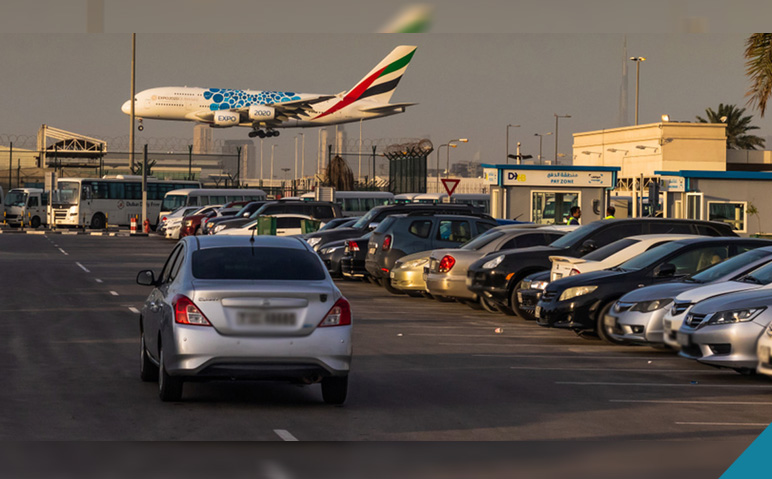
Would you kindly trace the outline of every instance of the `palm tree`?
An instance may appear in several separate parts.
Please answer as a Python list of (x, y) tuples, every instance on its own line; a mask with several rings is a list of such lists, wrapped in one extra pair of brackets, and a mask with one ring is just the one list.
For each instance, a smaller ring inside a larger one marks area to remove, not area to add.
[(760, 111), (760, 116), (764, 118), (767, 101), (772, 91), (772, 33), (754, 33), (746, 40), (746, 49), (744, 55), (746, 59), (746, 74), (752, 82), (750, 89), (745, 95), (749, 97), (748, 104), (752, 106), (756, 106)]
[(753, 135), (748, 135), (745, 133), (751, 130), (759, 129), (759, 127), (750, 125), (752, 119), (752, 115), (744, 116), (745, 108), (739, 109), (734, 105), (726, 105), (720, 103), (717, 112), (708, 107), (705, 111), (707, 119), (696, 115), (697, 120), (701, 123), (726, 123), (727, 145), (727, 149), (741, 149), (754, 150), (758, 147), (764, 148), (765, 141), (763, 138)]

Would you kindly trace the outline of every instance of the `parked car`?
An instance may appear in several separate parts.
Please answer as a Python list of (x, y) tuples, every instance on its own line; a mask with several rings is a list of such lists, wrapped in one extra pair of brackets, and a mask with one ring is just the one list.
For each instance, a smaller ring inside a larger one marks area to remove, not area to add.
[(669, 242), (645, 252), (614, 268), (563, 278), (548, 284), (536, 307), (535, 314), (539, 325), (548, 327), (567, 328), (579, 332), (590, 331), (597, 332), (602, 339), (612, 343), (619, 342), (609, 335), (616, 325), (608, 314), (616, 301), (629, 291), (649, 285), (672, 281), (700, 271), (729, 258), (758, 247), (772, 245), (772, 241), (749, 238), (728, 237), (720, 238), (699, 237)]
[(148, 269), (137, 275), (137, 283), (154, 287), (140, 313), (140, 376), (143, 381), (158, 381), (160, 398), (164, 401), (181, 400), (184, 382), (198, 380), (262, 379), (287, 380), (307, 384), (321, 382), (323, 400), (328, 403), (339, 404), (345, 401), (352, 353), (352, 317), (349, 303), (331, 280), (319, 258), (306, 243), (295, 238), (222, 236), (185, 237), (176, 245), (158, 276)]
[(356, 278), (370, 280), (365, 266), (365, 262), (368, 250), (367, 245), (372, 234), (372, 230), (359, 238), (344, 240), (346, 244), (340, 262), (341, 271), (342, 275), (348, 278)]
[(365, 234), (375, 229), (382, 220), (390, 215), (399, 214), (420, 213), (439, 214), (475, 214), (478, 210), (475, 206), (464, 204), (391, 204), (373, 208), (352, 226), (348, 228), (339, 228), (329, 231), (319, 231), (305, 236), (306, 240), (317, 251), (329, 242), (347, 239), (361, 238)]
[(331, 220), (326, 223), (319, 231), (326, 231), (338, 228), (339, 227), (348, 227), (353, 225), (360, 217), (354, 217), (346, 216), (348, 217), (336, 218)]
[[(694, 275), (688, 276), (679, 281), (638, 289), (626, 294), (619, 299), (609, 313), (615, 326), (610, 333), (614, 339), (640, 344), (663, 345), (667, 334), (672, 336), (671, 341), (675, 343), (674, 348), (679, 349), (675, 332), (680, 328), (683, 318), (693, 304), (716, 295), (760, 287), (760, 282), (766, 282), (768, 277), (765, 268), (772, 274), (772, 247), (760, 247), (731, 258)], [(672, 312), (678, 313), (673, 317)]]
[(233, 217), (243, 206), (245, 202), (237, 202), (237, 206), (225, 205), (219, 208), (207, 210), (201, 213), (195, 213), (184, 217), (182, 223), (180, 233), (180, 237), (203, 234), (202, 229), (203, 226), (209, 219), (217, 217)]
[(764, 330), (764, 334), (761, 335), (758, 340), (756, 349), (757, 363), (757, 372), (768, 376), (772, 376), (772, 323)]
[(396, 260), (389, 274), (389, 279), (391, 286), (396, 292), (409, 294), (409, 296), (418, 297), (428, 294), (424, 277), (424, 269), (429, 262), (431, 251), (422, 251), (404, 256)]
[(204, 207), (196, 207), (195, 210), (185, 215), (177, 217), (171, 215), (166, 222), (165, 229), (165, 238), (170, 239), (180, 239), (184, 221), (188, 216), (195, 215), (206, 215), (219, 208), (223, 205), (209, 205)]
[(744, 374), (755, 372), (758, 364), (757, 343), (772, 321), (772, 294), (770, 285), (759, 289), (717, 296), (701, 301), (693, 306), (678, 332), (678, 341), (681, 346), (679, 356), (695, 360), (713, 366), (730, 368)]
[(222, 222), (238, 218), (247, 219), (256, 211), (268, 201), (261, 200), (250, 202), (243, 206), (237, 213), (230, 217), (218, 217), (207, 220), (202, 227), (202, 234), (213, 234), (215, 226)]
[(435, 249), (431, 254), (426, 273), (426, 289), (433, 297), (450, 298), (467, 302), (478, 302), (488, 311), (499, 311), (483, 296), (478, 296), (467, 288), (466, 283), (468, 267), (477, 260), (503, 250), (546, 245), (551, 243), (570, 231), (575, 230), (577, 226), (543, 226), (532, 224), (520, 224), (522, 225), (501, 226), (491, 229), (456, 249)]
[[(276, 214), (274, 215), (266, 215), (262, 217), (271, 217), (276, 219), (276, 236), (285, 236), (298, 235), (302, 234), (302, 221), (318, 221), (308, 215), (286, 214)], [(258, 227), (258, 219), (248, 223), (241, 227), (235, 228), (227, 228), (216, 233), (218, 235), (253, 235)]]
[(312, 201), (279, 200), (268, 202), (254, 212), (247, 218), (237, 218), (220, 222), (213, 230), (215, 234), (227, 229), (241, 227), (255, 220), (260, 216), (274, 216), (282, 214), (297, 215), (304, 215), (326, 223), (328, 221), (335, 218), (339, 218), (343, 216), (340, 206), (336, 203)]
[(549, 272), (545, 271), (527, 276), (516, 288), (517, 301), (520, 309), (519, 314), (525, 319), (534, 320), (533, 313), (537, 303), (549, 282), (569, 276), (615, 267), (647, 250), (673, 240), (691, 238), (696, 235), (653, 235), (639, 235), (621, 239), (598, 249), (580, 258), (564, 256), (549, 256), (553, 268)]
[(418, 213), (391, 215), (381, 222), (369, 240), (365, 266), (369, 275), (380, 282), (392, 293), (400, 293), (390, 285), (390, 273), (396, 260), (403, 256), (417, 252), (440, 248), (455, 247), (496, 226), (495, 220), (484, 214), (470, 215), (451, 215)]
[(551, 268), (549, 257), (558, 255), (565, 256), (581, 257), (594, 250), (626, 237), (644, 234), (691, 234), (713, 236), (738, 236), (732, 231), (731, 226), (723, 223), (680, 219), (646, 218), (632, 218), (634, 219), (604, 220), (598, 221), (582, 226), (547, 246), (511, 250), (503, 252), (500, 259), (492, 263), (484, 258), (471, 265), (468, 272), (468, 287), (477, 295), (485, 295), (488, 300), (507, 313), (522, 315), (516, 293), (518, 284), (528, 275)]
[(344, 255), (345, 248), (347, 245), (347, 240), (338, 241), (329, 243), (317, 251), (318, 254), (326, 266), (328, 271), (333, 278), (338, 278), (342, 277), (341, 261)]
[[(171, 213), (162, 217), (158, 226), (157, 230), (159, 234), (164, 235), (165, 238), (171, 238), (176, 235), (174, 239), (178, 239), (180, 225), (185, 215), (192, 214), (201, 209), (201, 206), (194, 206), (190, 207), (182, 206)], [(172, 232), (168, 230), (175, 229), (176, 231)]]

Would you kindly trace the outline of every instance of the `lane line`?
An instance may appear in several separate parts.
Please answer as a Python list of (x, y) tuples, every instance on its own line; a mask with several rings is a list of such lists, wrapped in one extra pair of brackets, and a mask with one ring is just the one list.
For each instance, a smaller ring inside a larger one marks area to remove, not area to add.
[[(563, 385), (577, 385), (600, 386), (632, 386), (655, 387), (687, 387), (710, 388), (755, 389), (772, 389), (772, 385), (767, 386), (763, 385), (746, 385), (724, 384), (717, 385), (697, 383), (696, 384), (686, 383), (621, 383), (613, 382), (580, 382), (558, 381), (554, 384)], [(693, 371), (696, 373), (703, 374), (703, 372), (697, 371)]]
[(68, 255), (68, 253), (61, 248), (58, 248), (60, 252), (61, 252), (65, 255)]
[(103, 282), (102, 280), (97, 278), (97, 279), (94, 280), (98, 283), (103, 283)]
[(285, 441), (292, 442), (298, 441), (298, 439), (296, 438), (290, 433), (286, 430), (280, 429), (274, 429), (274, 431), (281, 439)]
[(90, 270), (89, 270), (80, 263), (78, 262), (76, 262), (76, 266), (77, 264), (81, 269), (87, 273), (90, 273)]
[(509, 358), (523, 358), (550, 359), (554, 358), (567, 359), (612, 359), (617, 360), (621, 359), (634, 360), (656, 360), (660, 361), (671, 360), (676, 360), (680, 363), (682, 362), (682, 358), (676, 357), (648, 357), (626, 356), (593, 356), (571, 355), (564, 355), (560, 356), (556, 355), (540, 355), (534, 354), (530, 355), (526, 354), (516, 355), (502, 354), (498, 355), (494, 354), (472, 354), (471, 357), (483, 357), (500, 358), (504, 359)]
[(488, 338), (492, 337), (513, 338), (548, 338), (546, 337), (554, 338), (554, 335), (549, 334), (543, 335), (508, 335), (503, 333), (477, 334), (444, 334), (422, 333), (414, 333), (410, 332), (405, 335), (413, 336), (417, 336), (444, 337), (481, 337)]
[[(545, 344), (529, 344), (512, 342), (498, 343), (447, 343), (441, 342), (436, 345), (449, 346), (488, 346), (513, 347), (549, 347), (553, 348), (567, 346), (559, 343)], [(615, 347), (613, 346), (587, 346), (582, 349), (600, 348), (607, 349)]]
[(513, 366), (508, 369), (519, 370), (531, 370), (564, 371), (589, 371), (610, 372), (614, 371), (627, 372), (637, 372), (680, 373), (695, 373), (704, 374), (706, 373), (728, 375), (735, 374), (734, 371), (730, 372), (720, 371), (704, 371), (692, 369), (667, 369), (645, 368), (571, 368), (549, 367), (527, 367)]
[(761, 427), (765, 427), (769, 426), (769, 423), (730, 423), (708, 422), (675, 422), (676, 425), (687, 425), (710, 426), (730, 426)]
[(115, 291), (110, 291), (110, 294), (114, 296), (119, 296), (119, 294)]
[(676, 400), (638, 400), (616, 399), (612, 399), (608, 402), (617, 403), (641, 403), (664, 404), (677, 404), (700, 405), (750, 405), (767, 406), (772, 405), (772, 402), (762, 402), (740, 401), (698, 401)]
[(133, 313), (138, 314), (141, 312), (136, 308), (134, 307), (129, 307), (128, 309)]
[(130, 344), (139, 342), (139, 338), (127, 338), (123, 339), (88, 339), (74, 340), (56, 341), (52, 341), (52, 343), (57, 344)]

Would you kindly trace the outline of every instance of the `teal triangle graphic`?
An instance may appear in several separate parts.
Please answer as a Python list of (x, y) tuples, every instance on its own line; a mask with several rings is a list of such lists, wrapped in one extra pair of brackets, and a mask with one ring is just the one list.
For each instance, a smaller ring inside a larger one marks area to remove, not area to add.
[(753, 442), (728, 469), (719, 479), (742, 479), (765, 478), (770, 477), (769, 463), (769, 453), (772, 448), (772, 425), (769, 425)]

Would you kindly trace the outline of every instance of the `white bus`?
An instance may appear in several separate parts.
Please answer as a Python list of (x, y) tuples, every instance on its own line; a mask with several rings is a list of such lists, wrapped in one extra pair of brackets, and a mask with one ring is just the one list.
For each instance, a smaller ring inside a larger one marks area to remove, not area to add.
[(15, 188), (10, 190), (5, 198), (4, 206), (5, 218), (8, 224), (13, 226), (17, 226), (22, 224), (36, 228), (41, 225), (47, 224), (48, 193), (42, 189), (36, 188)]
[[(57, 187), (52, 196), (51, 201), (55, 226), (89, 226), (95, 229), (101, 229), (108, 225), (129, 225), (132, 217), (142, 218), (142, 176), (118, 175), (114, 177), (92, 178), (60, 178), (57, 182)], [(196, 181), (160, 180), (148, 176), (147, 181), (147, 217), (155, 228), (162, 201), (167, 192), (178, 189), (196, 187), (201, 185)]]
[[(392, 192), (372, 191), (334, 191), (334, 202), (340, 205), (342, 212), (344, 216), (362, 216), (374, 207), (394, 203), (394, 196)], [(301, 199), (307, 201), (312, 201), (316, 198), (314, 192), (302, 194)]]
[(454, 194), (452, 197), (452, 202), (457, 203), (462, 203), (469, 204), (476, 207), (480, 208), (485, 214), (490, 214), (490, 194), (468, 194), (462, 193), (460, 194)]
[(219, 204), (223, 205), (235, 201), (266, 201), (266, 193), (260, 189), (212, 189), (192, 188), (186, 187), (186, 189), (180, 189), (168, 192), (163, 198), (163, 202), (158, 215), (159, 219), (182, 206), (207, 206), (211, 204)]

